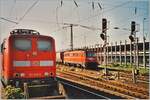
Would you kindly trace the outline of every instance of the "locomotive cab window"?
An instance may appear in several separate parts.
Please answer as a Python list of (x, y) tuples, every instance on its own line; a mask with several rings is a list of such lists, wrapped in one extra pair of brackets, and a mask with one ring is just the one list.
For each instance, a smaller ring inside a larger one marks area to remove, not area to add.
[(50, 41), (46, 40), (38, 40), (37, 42), (37, 46), (38, 50), (45, 51), (50, 51), (52, 49), (52, 45)]
[(86, 56), (89, 57), (94, 57), (95, 55), (95, 53), (91, 52), (87, 52)]
[(32, 40), (26, 39), (17, 39), (14, 41), (14, 45), (15, 49), (25, 51), (30, 50), (32, 46), (31, 41)]

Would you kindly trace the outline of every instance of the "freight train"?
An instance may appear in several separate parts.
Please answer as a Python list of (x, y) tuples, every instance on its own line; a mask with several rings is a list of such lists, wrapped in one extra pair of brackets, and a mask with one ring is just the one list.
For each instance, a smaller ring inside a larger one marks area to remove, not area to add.
[(60, 63), (68, 65), (81, 66), (83, 68), (89, 68), (96, 69), (98, 67), (98, 63), (96, 58), (95, 53), (94, 51), (86, 50), (72, 50), (74, 51), (69, 51), (57, 52), (56, 57), (57, 64), (58, 63)]
[(26, 29), (16, 29), (11, 32), (10, 33), (9, 37), (5, 39), (4, 40), (1, 45), (1, 49), (2, 59), (1, 58), (2, 65), (1, 76), (1, 80), (4, 85), (9, 85), (19, 86), (26, 82), (29, 84), (48, 84), (55, 85), (56, 83), (56, 63), (55, 65), (56, 60), (55, 41), (52, 37), (48, 36), (40, 35), (40, 33), (34, 30)]

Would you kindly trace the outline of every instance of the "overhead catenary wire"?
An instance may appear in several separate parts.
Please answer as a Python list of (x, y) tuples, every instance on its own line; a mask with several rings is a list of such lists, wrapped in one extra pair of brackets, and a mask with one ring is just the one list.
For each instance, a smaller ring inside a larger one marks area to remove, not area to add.
[[(95, 15), (90, 16), (86, 18), (79, 20), (79, 22), (88, 21), (90, 20), (88, 19), (91, 19), (100, 15), (102, 15), (103, 17), (104, 13), (106, 13), (116, 9), (124, 6), (132, 2), (132, 0), (128, 1), (127, 1), (120, 4), (112, 7), (112, 8), (105, 10), (100, 10), (103, 12), (100, 12)], [(92, 8), (94, 8), (93, 11), (95, 8), (95, 6), (93, 1), (91, 2), (92, 4)]]
[(137, 7), (135, 7), (135, 16), (137, 13)]
[[(59, 8), (63, 8), (63, 5), (64, 3), (63, 0), (60, 1), (60, 5), (59, 5), (56, 7), (56, 22), (57, 22), (58, 31), (61, 28), (60, 25), (59, 25), (60, 23), (59, 23), (58, 11), (59, 11)], [(63, 23), (63, 16), (62, 16), (62, 23)], [(60, 14), (63, 15), (63, 14)], [(62, 12), (61, 12), (62, 13)]]
[(92, 9), (94, 10), (95, 9), (94, 2), (92, 2)]
[[(126, 5), (127, 4), (131, 3), (131, 1), (127, 1), (127, 2), (122, 3), (113, 7), (110, 9), (103, 11), (103, 14), (109, 12), (113, 10), (121, 7)], [(100, 13), (97, 14), (92, 16), (90, 16), (79, 21), (83, 21), (82, 22), (90, 19), (100, 15)]]
[(0, 18), (0, 19), (4, 20), (8, 22), (15, 23), (13, 24), (17, 24), (19, 23), (14, 21), (1, 17)]
[(74, 4), (75, 4), (77, 8), (78, 6), (78, 5), (76, 1), (74, 0)]
[(58, 13), (58, 8), (60, 7), (56, 7), (56, 18), (57, 26), (60, 27), (59, 24)]
[(36, 0), (27, 10), (19, 20), (18, 23), (22, 21), (24, 18), (32, 9), (39, 1), (40, 0)]
[[(138, 14), (140, 15), (130, 17), (128, 18), (124, 18), (119, 21), (120, 22), (125, 21), (123, 20), (127, 21), (131, 19), (143, 16), (143, 14)], [(119, 25), (119, 27), (123, 27), (127, 24), (125, 23), (123, 23)], [(114, 27), (116, 27), (115, 25)]]
[(10, 11), (9, 16), (11, 16), (13, 11), (14, 11), (16, 4), (16, 0), (14, 0), (14, 4), (12, 6)]
[[(126, 8), (134, 8), (135, 10), (135, 7), (122, 7), (132, 2), (134, 1), (132, 0), (125, 2), (118, 5), (116, 5), (109, 9), (105, 10), (104, 9), (102, 6), (101, 7), (99, 6), (100, 9), (102, 7), (101, 12), (99, 12), (95, 15), (92, 15), (86, 18), (82, 19), (79, 21), (78, 22), (86, 21), (90, 21), (88, 20), (91, 19), (97, 16), (101, 15), (104, 16), (102, 15), (106, 13), (114, 10), (121, 7)], [(140, 7), (136, 7), (138, 11), (138, 9), (145, 11), (145, 9)], [(94, 1), (90, 2), (90, 5), (92, 2)], [(105, 5), (109, 5), (107, 4), (105, 4)], [(101, 3), (97, 2), (98, 3), (100, 3), (98, 5)], [(103, 4), (104, 6), (104, 2)], [(99, 0), (99, 1), (100, 1), (101, 0)]]
[[(64, 0), (60, 0), (62, 1)], [(105, 11), (104, 12), (105, 14)], [(81, 20), (82, 20), (82, 19), (81, 18)]]
[(102, 7), (100, 3), (98, 1), (98, 5), (100, 9), (101, 11), (102, 9)]
[(60, 4), (61, 8), (63, 4), (63, 0), (61, 0)]

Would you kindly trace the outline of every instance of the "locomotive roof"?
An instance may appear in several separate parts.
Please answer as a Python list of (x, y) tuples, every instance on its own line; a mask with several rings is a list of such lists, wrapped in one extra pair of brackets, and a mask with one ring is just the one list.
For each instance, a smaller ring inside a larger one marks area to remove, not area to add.
[(87, 51), (85, 52), (90, 51), (92, 50), (82, 49), (78, 49), (74, 50), (67, 50), (62, 52), (70, 52), (83, 51)]
[(10, 32), (10, 36), (16, 36), (20, 37), (18, 36), (23, 37), (21, 36), (26, 37), (31, 37), (29, 36), (34, 37), (32, 36), (38, 37), (36, 36), (41, 37), (49, 37), (53, 39), (53, 37), (44, 35), (40, 35), (40, 33), (38, 31), (30, 29), (14, 29), (14, 30)]
[(40, 35), (40, 33), (38, 31), (30, 29), (15, 29), (9, 33), (12, 35)]

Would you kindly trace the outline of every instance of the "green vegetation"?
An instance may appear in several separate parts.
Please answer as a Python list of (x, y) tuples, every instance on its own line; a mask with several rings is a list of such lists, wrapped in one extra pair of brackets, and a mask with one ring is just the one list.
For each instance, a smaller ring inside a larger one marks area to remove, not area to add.
[(143, 75), (148, 75), (149, 73), (149, 69), (141, 68), (139, 68), (140, 73)]
[(5, 95), (7, 99), (23, 99), (24, 97), (24, 95), (21, 89), (20, 88), (16, 88), (11, 86), (7, 86), (5, 89)]
[[(131, 72), (132, 70), (132, 66), (129, 64), (128, 63), (125, 67), (125, 64), (119, 65), (121, 64), (115, 63), (114, 63), (107, 65), (107, 67), (108, 69), (117, 70), (127, 71)], [(142, 67), (139, 67), (138, 69), (140, 74), (143, 75), (148, 75), (149, 73), (149, 69), (146, 69)], [(105, 65), (100, 65), (99, 68), (105, 68)]]

